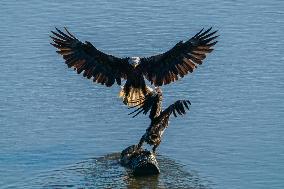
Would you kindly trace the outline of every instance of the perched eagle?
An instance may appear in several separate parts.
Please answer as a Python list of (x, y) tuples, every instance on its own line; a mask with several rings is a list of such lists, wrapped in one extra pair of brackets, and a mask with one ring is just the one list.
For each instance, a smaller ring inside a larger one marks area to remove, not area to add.
[(145, 99), (141, 102), (143, 103), (138, 104), (135, 106), (129, 107), (132, 108), (139, 107), (134, 111), (129, 114), (130, 115), (136, 113), (133, 117), (135, 117), (142, 112), (146, 114), (150, 111), (149, 117), (151, 121), (150, 125), (147, 129), (144, 135), (142, 136), (138, 145), (138, 148), (141, 148), (144, 142), (148, 143), (150, 145), (154, 145), (153, 150), (154, 153), (156, 149), (159, 146), (164, 130), (168, 127), (170, 115), (173, 114), (176, 118), (178, 114), (181, 115), (186, 114), (186, 109), (189, 110), (189, 105), (191, 105), (190, 101), (188, 100), (179, 100), (172, 104), (167, 108), (163, 111), (162, 110), (162, 92), (161, 90), (158, 86), (157, 88), (145, 96)]
[(138, 105), (144, 97), (150, 92), (150, 88), (146, 86), (144, 77), (156, 86), (160, 86), (168, 84), (175, 81), (192, 71), (206, 58), (206, 54), (211, 52), (213, 50), (213, 46), (218, 42), (214, 40), (219, 36), (215, 35), (217, 31), (211, 32), (212, 27), (205, 31), (203, 29), (187, 41), (180, 41), (171, 49), (164, 53), (148, 57), (138, 58), (140, 57), (133, 57), (119, 58), (105, 53), (99, 50), (88, 41), (84, 43), (79, 40), (65, 28), (65, 33), (56, 28), (56, 31), (51, 31), (54, 36), (50, 36), (54, 42), (52, 45), (60, 50), (56, 51), (63, 56), (68, 67), (74, 67), (78, 74), (83, 72), (83, 76), (93, 80), (95, 82), (100, 83), (109, 87), (116, 83), (121, 86), (121, 79), (125, 79), (126, 82), (122, 89), (119, 96), (123, 98), (124, 103), (130, 106), (135, 105), (129, 101), (135, 101)]

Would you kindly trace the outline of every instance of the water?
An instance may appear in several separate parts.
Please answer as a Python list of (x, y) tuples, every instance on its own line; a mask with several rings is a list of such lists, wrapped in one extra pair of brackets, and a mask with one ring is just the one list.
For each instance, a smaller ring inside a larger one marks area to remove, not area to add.
[[(28, 182), (21, 187), (29, 186), (32, 181), (34, 187), (41, 188), (113, 188), (186, 188), (189, 186), (198, 189), (204, 189), (208, 188), (208, 183), (201, 181), (196, 172), (189, 173), (185, 171), (182, 166), (169, 158), (158, 156), (158, 160), (160, 163), (161, 175), (137, 177), (133, 176), (131, 172), (121, 167), (118, 160), (120, 153), (113, 153), (115, 154), (110, 154), (103, 157), (90, 159), (77, 163), (71, 166), (65, 167), (59, 170), (54, 170), (39, 175), (31, 181)], [(177, 175), (183, 175), (178, 178)]]
[[(72, 3), (52, 1), (11, 1), (1, 0), (0, 5), (0, 67), (0, 188), (134, 188), (142, 185), (146, 187), (171, 188), (179, 187), (192, 188), (284, 188), (284, 63), (283, 47), (284, 41), (284, 2), (279, 0), (267, 1), (247, 1), (239, 0), (230, 2), (220, 1), (174, 1), (153, 2), (149, 0), (112, 2), (90, 1)], [(128, 111), (117, 97), (119, 87), (108, 88), (95, 84), (76, 74), (65, 66), (62, 59), (50, 44), (49, 33), (55, 26), (60, 27), (67, 26), (79, 39), (91, 41), (97, 48), (117, 56), (147, 56), (166, 51), (179, 41), (190, 37), (202, 28), (213, 26), (221, 35), (215, 50), (193, 74), (173, 84), (163, 87), (166, 106), (178, 99), (189, 99), (192, 103), (190, 114), (182, 118), (171, 119), (170, 127), (166, 131), (163, 141), (158, 150), (162, 173), (159, 177), (135, 178), (117, 164), (117, 153), (126, 147), (137, 142), (150, 122), (146, 117), (140, 117), (134, 120), (127, 116)]]

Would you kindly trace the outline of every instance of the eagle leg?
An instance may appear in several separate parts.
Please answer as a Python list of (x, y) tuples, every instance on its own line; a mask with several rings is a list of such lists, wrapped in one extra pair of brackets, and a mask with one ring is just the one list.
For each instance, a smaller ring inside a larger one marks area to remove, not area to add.
[(159, 146), (161, 141), (160, 140), (158, 141), (157, 142), (152, 149), (153, 153), (156, 153), (156, 150), (158, 146)]
[(143, 135), (140, 140), (137, 146), (139, 150), (141, 148), (142, 148), (144, 141), (145, 143), (145, 139), (144, 135)]

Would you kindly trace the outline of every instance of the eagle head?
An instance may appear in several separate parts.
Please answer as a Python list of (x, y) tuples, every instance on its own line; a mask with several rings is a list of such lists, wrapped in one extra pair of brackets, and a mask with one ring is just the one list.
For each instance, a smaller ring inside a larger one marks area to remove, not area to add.
[(130, 57), (128, 61), (129, 63), (129, 64), (133, 65), (135, 68), (140, 62), (140, 58), (138, 57), (131, 57), (131, 59)]
[(160, 87), (155, 87), (155, 89), (156, 93), (161, 94), (162, 94), (162, 91)]

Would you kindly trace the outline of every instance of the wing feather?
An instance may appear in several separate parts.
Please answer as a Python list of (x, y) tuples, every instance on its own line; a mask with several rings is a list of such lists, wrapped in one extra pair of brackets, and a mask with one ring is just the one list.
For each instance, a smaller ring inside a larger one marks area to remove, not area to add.
[(150, 82), (156, 86), (166, 85), (177, 80), (181, 77), (183, 77), (189, 73), (193, 72), (197, 65), (202, 64), (207, 54), (213, 51), (213, 46), (219, 41), (214, 41), (218, 36), (216, 31), (211, 32), (212, 28), (210, 28), (205, 31), (203, 29), (196, 34), (186, 42), (181, 41), (175, 45), (172, 49), (164, 53), (149, 57), (141, 58), (141, 62), (139, 68), (143, 74)]
[(135, 113), (136, 114), (131, 117), (135, 117), (139, 114), (143, 112), (143, 114), (147, 115), (146, 114), (150, 111), (150, 113), (149, 117), (151, 120), (158, 116), (160, 114), (161, 110), (162, 97), (162, 93), (154, 91), (152, 91), (146, 95), (144, 99), (141, 103), (129, 108), (138, 108), (129, 114), (130, 115)]
[(181, 115), (186, 114), (186, 109), (189, 110), (189, 106), (191, 105), (190, 101), (186, 100), (179, 100), (177, 101), (164, 110), (159, 117), (164, 118), (166, 116), (170, 116), (173, 112), (174, 117), (177, 117), (177, 114)]
[(83, 72), (83, 76), (89, 79), (93, 77), (93, 81), (110, 87), (117, 81), (117, 84), (121, 85), (121, 78), (127, 79), (127, 75), (134, 69), (128, 62), (128, 58), (120, 58), (110, 55), (104, 53), (95, 48), (90, 42), (83, 43), (80, 41), (65, 28), (65, 32), (64, 32), (56, 28), (55, 27), (56, 31), (50, 31), (54, 36), (50, 36), (53, 41), (52, 45), (58, 49), (57, 53), (62, 55), (65, 61), (69, 68), (72, 67), (76, 70), (78, 74)]

